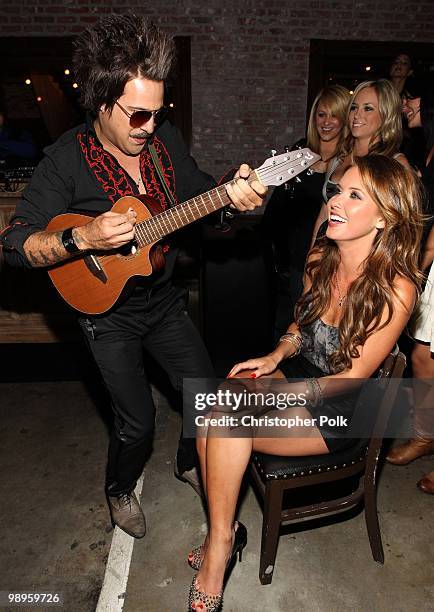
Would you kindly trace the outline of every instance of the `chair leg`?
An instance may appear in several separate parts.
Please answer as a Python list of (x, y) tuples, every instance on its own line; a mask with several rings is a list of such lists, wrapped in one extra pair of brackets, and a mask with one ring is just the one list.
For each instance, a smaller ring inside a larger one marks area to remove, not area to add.
[(276, 483), (269, 482), (266, 486), (264, 501), (264, 505), (261, 546), (259, 576), (260, 581), (262, 585), (270, 584), (272, 581), (280, 529), (283, 491), (279, 485), (275, 486)]
[(375, 485), (372, 481), (370, 482), (365, 479), (364, 488), (365, 518), (372, 554), (375, 561), (381, 564), (384, 564), (384, 553), (378, 517), (376, 497), (376, 489)]

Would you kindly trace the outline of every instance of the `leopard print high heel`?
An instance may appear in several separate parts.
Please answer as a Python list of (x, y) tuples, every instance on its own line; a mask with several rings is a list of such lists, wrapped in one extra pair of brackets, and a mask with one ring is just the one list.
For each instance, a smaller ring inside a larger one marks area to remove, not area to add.
[(195, 571), (199, 571), (205, 554), (204, 545), (199, 545), (201, 546), (196, 547), (192, 550), (188, 556), (187, 561), (191, 568), (195, 570)]
[[(192, 549), (188, 556), (187, 561), (191, 568), (195, 570), (195, 571), (199, 571), (204, 557), (206, 548), (204, 544), (196, 547)], [(240, 523), (237, 520), (236, 524), (235, 535), (239, 528)], [(242, 525), (242, 531), (245, 530), (246, 532), (244, 525), (240, 524)]]
[[(214, 594), (210, 595), (205, 592), (200, 590), (200, 586), (197, 573), (195, 574), (189, 592), (188, 602), (189, 608), (189, 612), (221, 612), (223, 601), (223, 590), (218, 594)], [(236, 559), (238, 553), (238, 559), (241, 563), (242, 557), (242, 552), (247, 543), (247, 532), (246, 528), (242, 523), (238, 522), (231, 553), (227, 562), (223, 585), (225, 585)], [(191, 552), (192, 554), (202, 547), (198, 547)], [(199, 563), (202, 564), (203, 556)]]
[(216, 595), (210, 595), (200, 590), (200, 585), (196, 574), (193, 579), (189, 592), (188, 602), (189, 608), (189, 612), (220, 612), (222, 605), (223, 591)]

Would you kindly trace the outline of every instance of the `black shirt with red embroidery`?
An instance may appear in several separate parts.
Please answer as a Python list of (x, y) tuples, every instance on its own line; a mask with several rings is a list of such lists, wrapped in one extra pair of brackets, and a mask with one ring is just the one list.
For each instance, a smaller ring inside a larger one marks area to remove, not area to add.
[[(63, 134), (55, 143), (44, 150), (44, 157), (37, 167), (30, 183), (23, 193), (10, 224), (0, 235), (0, 242), (3, 246), (5, 259), (10, 265), (32, 267), (23, 250), (23, 244), (32, 233), (43, 230), (54, 216), (69, 212), (94, 215), (110, 210), (113, 204), (122, 196), (139, 194), (137, 185), (111, 154), (104, 150), (95, 133), (92, 125), (90, 121)], [(153, 143), (161, 164), (166, 185), (176, 202), (182, 202), (213, 188), (216, 184), (213, 178), (200, 170), (188, 151), (178, 130), (166, 120), (153, 135)], [(140, 155), (141, 176), (148, 196), (157, 200), (164, 209), (170, 206), (146, 146)], [(171, 276), (177, 250), (171, 249), (167, 254), (164, 272), (145, 282), (161, 284)]]

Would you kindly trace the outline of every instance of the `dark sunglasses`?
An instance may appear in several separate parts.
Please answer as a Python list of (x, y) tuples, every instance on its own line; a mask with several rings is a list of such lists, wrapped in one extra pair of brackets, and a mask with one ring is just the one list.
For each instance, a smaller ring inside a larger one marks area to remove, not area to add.
[(115, 103), (124, 113), (129, 119), (130, 126), (133, 128), (137, 128), (140, 127), (146, 123), (153, 117), (156, 125), (160, 125), (166, 116), (169, 109), (164, 106), (157, 110), (152, 111), (148, 110), (140, 110), (129, 113), (117, 100)]

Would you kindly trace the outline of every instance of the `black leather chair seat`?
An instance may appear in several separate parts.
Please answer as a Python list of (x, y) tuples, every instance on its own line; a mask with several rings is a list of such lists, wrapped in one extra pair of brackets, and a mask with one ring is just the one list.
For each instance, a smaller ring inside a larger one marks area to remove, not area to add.
[[(298, 457), (274, 456), (253, 452), (251, 464), (252, 477), (263, 503), (262, 535), (259, 574), (261, 584), (271, 584), (273, 576), (281, 526), (295, 520), (314, 517), (355, 507), (363, 502), (365, 519), (373, 558), (379, 563), (384, 563), (384, 554), (377, 512), (376, 489), (376, 479), (378, 463), (385, 429), (393, 409), (398, 391), (398, 385), (406, 363), (405, 356), (401, 352), (393, 353), (386, 358), (378, 376), (388, 380), (382, 396), (378, 398), (377, 416), (373, 425), (371, 438), (349, 441), (350, 446), (346, 449), (329, 454)], [(296, 495), (285, 495), (289, 490)], [(320, 493), (316, 485), (323, 487)]]
[(294, 478), (334, 470), (356, 464), (364, 460), (369, 440), (361, 439), (356, 444), (344, 450), (323, 455), (317, 455), (297, 457), (276, 456), (259, 453), (253, 453), (252, 460), (260, 475), (263, 481), (269, 480)]

